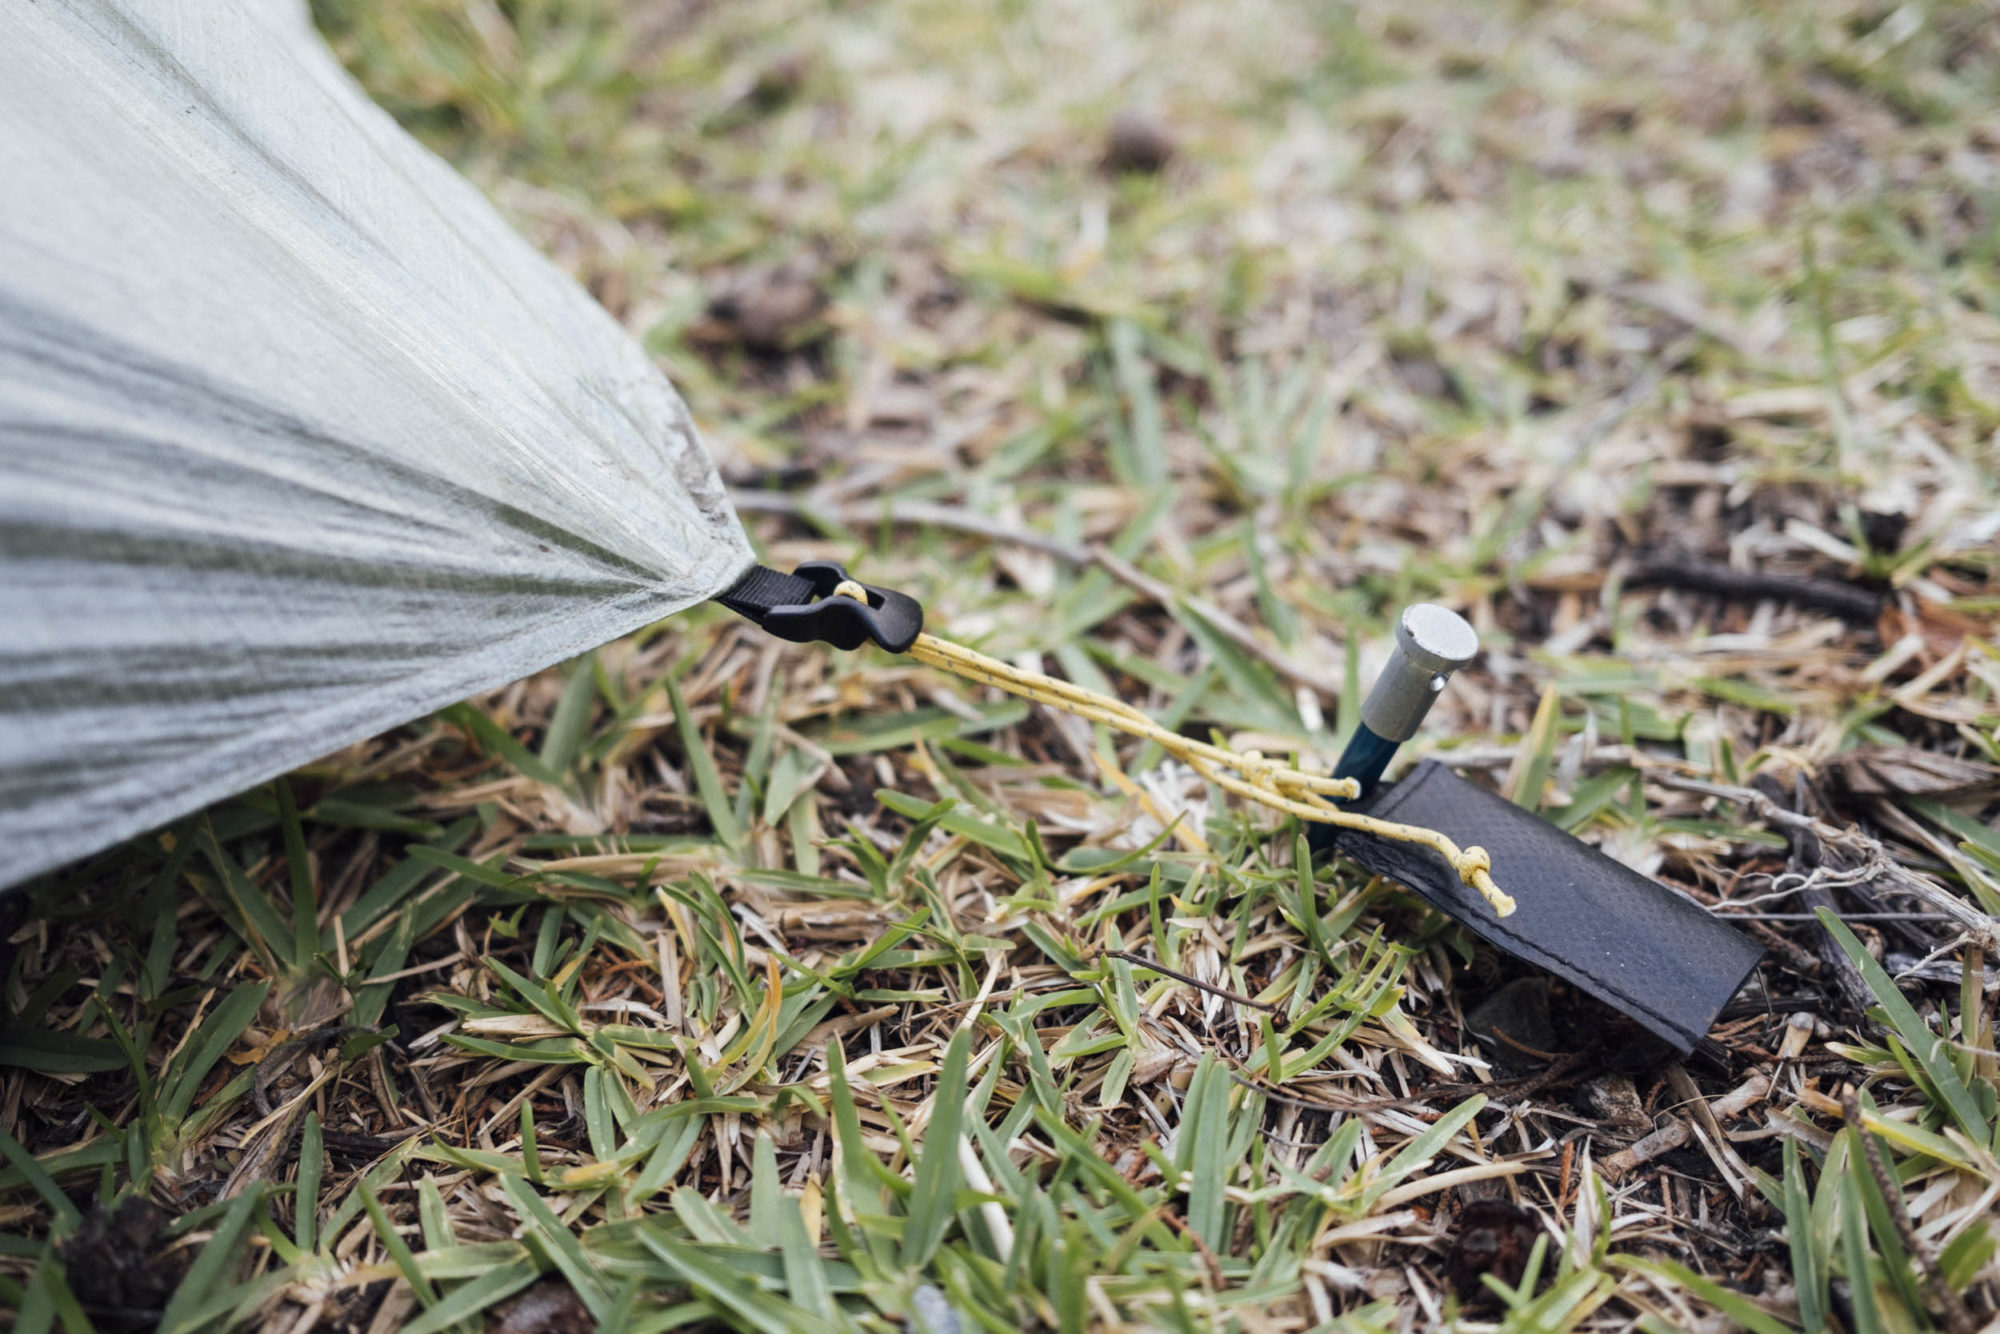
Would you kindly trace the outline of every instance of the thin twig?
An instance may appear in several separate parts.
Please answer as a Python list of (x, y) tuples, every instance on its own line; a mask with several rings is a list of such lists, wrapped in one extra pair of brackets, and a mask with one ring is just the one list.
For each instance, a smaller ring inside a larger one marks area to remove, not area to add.
[(1110, 956), (1163, 975), (1184, 984), (1239, 1004), (1277, 1014), (1283, 1014), (1283, 1007), (1276, 1003), (1260, 1001), (1233, 991), (1206, 983), (1155, 961), (1122, 949), (1104, 949), (1099, 952), (1099, 957)]
[[(1954, 920), (1943, 913), (1895, 912), (1865, 913), (1844, 912), (1839, 915), (1846, 922), (1864, 921), (1948, 922)], [(1737, 913), (1725, 911), (1731, 906), (1726, 902), (1717, 905), (1711, 910), (1715, 915), (1730, 921), (1756, 921), (1765, 922), (1786, 921), (1809, 922), (1819, 920), (1814, 913)]]
[(1692, 1133), (1687, 1122), (1679, 1118), (1671, 1118), (1666, 1123), (1627, 1148), (1604, 1159), (1599, 1165), (1600, 1174), (1615, 1182), (1631, 1171), (1686, 1143)]
[[(1784, 831), (1789, 847), (1787, 869), (1807, 910), (1816, 913), (1821, 909), (1837, 913), (1839, 909), (1829, 890), (1820, 883), (1822, 870), (1839, 874), (1848, 870), (1838, 858), (1830, 856), (1820, 838), (1808, 827), (1792, 827)], [(1874, 997), (1859, 969), (1847, 955), (1831, 931), (1822, 924), (1812, 935), (1825, 971), (1855, 1014), (1866, 1015)], [(1804, 776), (1795, 774), (1790, 809), (1804, 812), (1808, 810)], [(1755, 790), (1764, 791), (1766, 780), (1760, 777)], [(1766, 793), (1775, 805), (1784, 806), (1776, 797)]]
[(1517, 1051), (1544, 1061), (1554, 1062), (1564, 1059), (1564, 1054), (1545, 1051), (1528, 1045), (1514, 1038), (1494, 1024), (1491, 1031), (1494, 1038)]
[(1853, 623), (1873, 625), (1886, 603), (1883, 593), (1832, 580), (1739, 570), (1716, 562), (1694, 559), (1654, 558), (1635, 566), (1626, 577), (1626, 587), (1669, 586), (1744, 600), (1780, 600), (1823, 611)]
[(1238, 1083), (1276, 1101), (1303, 1109), (1337, 1113), (1397, 1109), (1441, 1098), (1473, 1094), (1505, 1094), (1511, 1097), (1527, 1097), (1563, 1080), (1586, 1066), (1596, 1054), (1593, 1050), (1566, 1055), (1544, 1070), (1520, 1078), (1489, 1083), (1463, 1082), (1430, 1086), (1405, 1096), (1344, 1102), (1308, 1098), (1286, 1093), (1257, 1077), (1244, 1074), (1236, 1061), (1230, 1059), (1231, 1077)]
[(1160, 1216), (1171, 1226), (1194, 1244), (1202, 1258), (1213, 1288), (1217, 1293), (1227, 1288), (1227, 1280), (1217, 1255), (1204, 1239), (1185, 1220), (1172, 1210), (1163, 1210)]
[(1855, 1084), (1843, 1085), (1841, 1103), (1844, 1121), (1860, 1142), (1869, 1171), (1887, 1205), (1902, 1245), (1921, 1271), (1933, 1301), (1942, 1309), (1949, 1334), (1972, 1334), (1978, 1326), (1958, 1293), (1944, 1280), (1931, 1247), (1919, 1236), (1909, 1213), (1900, 1182), (1890, 1171), (1873, 1134), (1866, 1129)]
[(887, 519), (898, 524), (938, 527), (1040, 551), (1075, 565), (1088, 565), (1093, 559), (1089, 549), (978, 514), (962, 508), (913, 499), (886, 499), (874, 504), (832, 502), (818, 503), (811, 492), (802, 497), (770, 491), (731, 489), (731, 501), (739, 512), (772, 514), (808, 520), (822, 519), (857, 528)]
[(1114, 578), (1168, 608), (1178, 604), (1194, 612), (1237, 647), (1259, 659), (1282, 676), (1325, 697), (1338, 699), (1343, 686), (1283, 653), (1262, 643), (1250, 628), (1205, 598), (1179, 592), (1102, 546), (1091, 547), (1090, 558)]
[(1793, 811), (1754, 788), (1719, 783), (1670, 772), (1649, 773), (1648, 780), (1670, 789), (1714, 797), (1751, 808), (1768, 823), (1783, 830), (1808, 830), (1825, 844), (1842, 850), (1872, 873), (1881, 890), (1909, 894), (1935, 907), (1984, 947), (2000, 947), (2000, 918), (1981, 913), (1940, 885), (1900, 864), (1879, 841), (1854, 827), (1840, 828), (1805, 813)]

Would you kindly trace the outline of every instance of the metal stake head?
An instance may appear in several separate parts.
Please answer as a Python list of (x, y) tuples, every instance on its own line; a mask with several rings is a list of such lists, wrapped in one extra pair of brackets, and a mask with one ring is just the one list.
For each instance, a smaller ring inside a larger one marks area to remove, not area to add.
[[(1383, 773), (1401, 744), (1413, 737), (1451, 673), (1468, 664), (1478, 654), (1478, 638), (1471, 625), (1453, 611), (1431, 604), (1415, 604), (1405, 609), (1396, 627), (1396, 650), (1361, 707), (1361, 723), (1347, 743), (1333, 776), (1352, 779), (1360, 786), (1359, 800), (1366, 802), (1374, 793)], [(1333, 843), (1331, 826), (1317, 825), (1309, 836), (1315, 853), (1324, 856)]]
[(1479, 650), (1478, 636), (1471, 625), (1456, 613), (1435, 604), (1415, 604), (1404, 610), (1396, 629), (1397, 649), (1362, 706), (1362, 723), (1378, 736), (1399, 743), (1411, 739), (1451, 674), (1471, 662)]

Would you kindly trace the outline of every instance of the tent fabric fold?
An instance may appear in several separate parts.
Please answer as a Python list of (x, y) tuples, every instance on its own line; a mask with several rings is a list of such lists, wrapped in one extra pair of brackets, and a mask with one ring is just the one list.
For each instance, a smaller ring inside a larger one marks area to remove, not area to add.
[(746, 538), (678, 395), (619, 324), (505, 224), (479, 193), (376, 109), (338, 66), (297, 7), (224, 0), (41, 0), (0, 17), (0, 504), (0, 887), (12, 885), (389, 727), (587, 650), (729, 588), (754, 562)]

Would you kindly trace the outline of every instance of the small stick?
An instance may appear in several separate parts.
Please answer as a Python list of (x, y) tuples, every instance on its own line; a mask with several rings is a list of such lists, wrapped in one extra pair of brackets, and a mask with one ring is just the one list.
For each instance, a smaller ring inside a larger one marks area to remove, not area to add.
[(1492, 1029), (1493, 1036), (1501, 1042), (1517, 1051), (1544, 1061), (1555, 1062), (1565, 1059), (1564, 1054), (1544, 1051), (1530, 1046), (1512, 1037), (1496, 1025)]
[(1244, 1075), (1234, 1058), (1230, 1058), (1232, 1080), (1276, 1101), (1303, 1109), (1337, 1113), (1397, 1109), (1440, 1098), (1476, 1093), (1502, 1093), (1515, 1097), (1527, 1097), (1561, 1081), (1587, 1064), (1596, 1053), (1587, 1051), (1566, 1055), (1543, 1071), (1516, 1079), (1485, 1084), (1470, 1082), (1434, 1085), (1405, 1096), (1344, 1102), (1307, 1098), (1283, 1092), (1258, 1078)]
[(1670, 789), (1718, 798), (1746, 807), (1781, 831), (1808, 830), (1826, 846), (1838, 849), (1876, 875), (1875, 890), (1909, 894), (1933, 906), (1984, 948), (2000, 941), (2000, 918), (1981, 913), (1940, 885), (1902, 866), (1882, 843), (1855, 826), (1836, 827), (1809, 814), (1793, 811), (1757, 789), (1714, 782), (1661, 770), (1650, 773), (1650, 780)]
[(1171, 1226), (1194, 1244), (1201, 1256), (1215, 1290), (1219, 1293), (1228, 1286), (1217, 1255), (1200, 1235), (1174, 1211), (1162, 1211), (1161, 1217)]
[[(1952, 922), (1954, 918), (1941, 913), (1892, 912), (1848, 912), (1840, 914), (1841, 920), (1848, 922), (1864, 921)], [(1725, 902), (1713, 910), (1713, 915), (1724, 920), (1759, 922), (1787, 921), (1806, 922), (1819, 920), (1816, 913), (1735, 913), (1722, 911), (1729, 906)]]
[(765, 513), (804, 519), (820, 516), (853, 527), (864, 527), (885, 519), (906, 525), (938, 527), (1040, 551), (1075, 565), (1088, 565), (1092, 558), (1089, 550), (1031, 530), (1015, 527), (959, 507), (912, 499), (895, 499), (880, 503), (816, 503), (810, 493), (803, 499), (781, 493), (732, 488), (729, 496), (734, 507), (743, 513)]
[(1901, 1241), (1923, 1275), (1933, 1301), (1943, 1310), (1945, 1323), (1951, 1334), (1973, 1334), (1978, 1326), (1960, 1296), (1944, 1280), (1931, 1247), (1919, 1237), (1909, 1213), (1900, 1182), (1889, 1170), (1873, 1134), (1866, 1128), (1855, 1084), (1844, 1084), (1840, 1101), (1844, 1123), (1855, 1132), (1871, 1175), (1886, 1203)]
[[(1789, 845), (1788, 870), (1800, 879), (1798, 893), (1810, 911), (1823, 907), (1836, 914), (1840, 910), (1829, 892), (1813, 882), (1822, 866), (1837, 872), (1845, 869), (1840, 859), (1830, 856), (1818, 836), (1810, 827), (1794, 827), (1783, 833)], [(1823, 926), (1813, 936), (1825, 972), (1856, 1014), (1865, 1015), (1874, 998), (1859, 969), (1848, 957), (1830, 931)], [(1806, 791), (1803, 775), (1795, 775), (1791, 807), (1795, 810), (1807, 813)]]
[(1829, 613), (1841, 619), (1872, 626), (1886, 604), (1883, 593), (1839, 581), (1740, 570), (1707, 560), (1656, 558), (1643, 562), (1630, 571), (1625, 581), (1627, 588), (1668, 585), (1740, 600), (1782, 600)]
[(1188, 607), (1235, 645), (1264, 662), (1288, 680), (1333, 700), (1340, 698), (1343, 686), (1265, 644), (1245, 625), (1205, 598), (1182, 594), (1101, 545), (1090, 548), (1090, 558), (1115, 579), (1170, 609), (1177, 604)]
[(1605, 1159), (1600, 1166), (1600, 1173), (1614, 1181), (1636, 1168), (1686, 1143), (1691, 1134), (1688, 1122), (1674, 1117), (1666, 1124), (1624, 1150)]
[(1275, 1014), (1283, 1014), (1283, 1007), (1277, 1003), (1260, 1001), (1230, 990), (1209, 984), (1159, 963), (1128, 951), (1117, 949), (1106, 949), (1099, 952), (1099, 957), (1108, 956), (1117, 958), (1158, 973), (1196, 989), (1237, 1003)]

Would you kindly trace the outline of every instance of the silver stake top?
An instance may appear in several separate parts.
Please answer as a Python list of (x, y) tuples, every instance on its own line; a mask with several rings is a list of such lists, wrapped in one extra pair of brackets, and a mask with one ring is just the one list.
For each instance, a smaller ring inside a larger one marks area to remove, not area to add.
[(1472, 626), (1456, 613), (1435, 604), (1414, 604), (1404, 610), (1396, 630), (1397, 649), (1362, 706), (1362, 721), (1373, 733), (1399, 743), (1412, 738), (1450, 674), (1470, 663), (1479, 650), (1478, 637)]
[(1396, 634), (1398, 645), (1419, 668), (1431, 673), (1448, 675), (1470, 663), (1479, 651), (1478, 637), (1472, 626), (1458, 614), (1441, 606), (1419, 603), (1406, 608), (1399, 621)]

